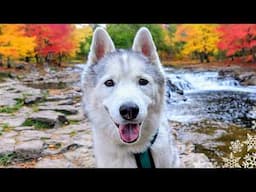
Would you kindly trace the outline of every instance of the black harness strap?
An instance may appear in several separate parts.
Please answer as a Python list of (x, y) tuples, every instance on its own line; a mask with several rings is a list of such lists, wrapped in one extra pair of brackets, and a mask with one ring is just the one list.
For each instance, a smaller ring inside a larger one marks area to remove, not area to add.
[(148, 152), (149, 157), (151, 164), (151, 168), (155, 168), (155, 164), (152, 156), (151, 150), (149, 147)]
[[(151, 151), (150, 146), (145, 152), (139, 153), (134, 154), (136, 162), (138, 168), (155, 168), (155, 166)], [(155, 141), (158, 134), (158, 130), (157, 132), (154, 136), (153, 141), (152, 139), (151, 144), (152, 146)]]
[(138, 168), (142, 168), (140, 157), (140, 154), (138, 153), (136, 154), (134, 154), (136, 162)]

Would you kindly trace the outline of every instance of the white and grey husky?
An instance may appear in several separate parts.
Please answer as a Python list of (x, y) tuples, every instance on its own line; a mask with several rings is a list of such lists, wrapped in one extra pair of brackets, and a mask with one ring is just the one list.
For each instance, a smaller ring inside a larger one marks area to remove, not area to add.
[(97, 167), (104, 168), (125, 168), (148, 167), (164, 168), (173, 167), (179, 167), (179, 160), (178, 153), (169, 133), (170, 129), (164, 113), (165, 103), (165, 76), (151, 34), (147, 28), (143, 27), (136, 34), (131, 50), (117, 50), (114, 45), (108, 33), (102, 28), (97, 28), (94, 33), (87, 64), (82, 76), (83, 106), (85, 113), (89, 118), (93, 126), (94, 154), (95, 154)]

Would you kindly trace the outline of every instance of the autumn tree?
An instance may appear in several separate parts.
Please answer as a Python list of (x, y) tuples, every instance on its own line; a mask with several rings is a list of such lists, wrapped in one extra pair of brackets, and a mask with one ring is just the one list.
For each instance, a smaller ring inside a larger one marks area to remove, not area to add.
[(81, 27), (78, 27), (76, 30), (76, 35), (78, 39), (78, 44), (79, 48), (76, 53), (79, 57), (85, 58), (88, 54), (89, 52), (92, 39), (93, 29), (90, 25), (85, 25)]
[(26, 27), (26, 31), (28, 36), (35, 37), (37, 45), (35, 49), (37, 62), (42, 62), (42, 58), (45, 58), (45, 61), (51, 63), (56, 59), (59, 66), (62, 61), (63, 57), (70, 56), (74, 56), (76, 52), (79, 48), (79, 42), (83, 39), (83, 35), (76, 31), (75, 25), (67, 24), (28, 24)]
[(199, 57), (201, 62), (205, 62), (203, 61), (209, 62), (209, 55), (217, 52), (218, 51), (217, 44), (219, 40), (219, 35), (216, 29), (217, 25), (213, 24), (182, 24), (184, 25), (179, 25), (176, 34), (176, 40), (180, 42), (184, 42), (185, 43), (182, 51), (182, 54), (187, 55), (193, 54), (197, 57)]
[(218, 31), (220, 32), (220, 37), (221, 41), (219, 42), (218, 46), (221, 50), (225, 51), (227, 56), (231, 56), (232, 58), (235, 56), (247, 56), (246, 60), (256, 62), (256, 24), (226, 24), (218, 27)]
[(160, 42), (160, 45), (158, 44), (159, 47), (157, 47), (160, 55), (162, 58), (166, 58), (172, 55), (174, 55), (175, 52), (174, 47), (174, 33), (176, 30), (176, 29), (175, 25), (165, 24), (161, 24), (163, 25), (156, 25), (161, 27), (161, 31), (160, 29), (161, 34), (159, 34), (161, 38), (157, 41)]
[(179, 57), (179, 55), (181, 51), (182, 45), (183, 43), (175, 40), (175, 36), (177, 29), (178, 24), (166, 24), (168, 25), (164, 25), (164, 33), (166, 48), (165, 50), (168, 55), (173, 58), (175, 57)]
[(28, 56), (34, 56), (35, 39), (34, 37), (30, 37), (26, 36), (25, 29), (25, 25), (21, 24), (3, 24), (1, 25), (0, 26), (0, 49), (1, 61), (4, 56), (7, 60), (7, 66), (10, 67), (11, 65), (10, 60), (13, 59), (17, 59), (22, 58)]

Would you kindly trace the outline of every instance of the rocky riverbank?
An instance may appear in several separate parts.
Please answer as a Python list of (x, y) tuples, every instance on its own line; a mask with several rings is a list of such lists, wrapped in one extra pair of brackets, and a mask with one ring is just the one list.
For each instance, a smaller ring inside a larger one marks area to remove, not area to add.
[[(88, 168), (95, 167), (95, 160), (93, 154), (93, 145), (90, 124), (87, 118), (83, 116), (81, 106), (81, 88), (75, 85), (79, 79), (79, 74), (67, 72), (63, 71), (41, 75), (35, 73), (28, 74), (19, 80), (6, 78), (4, 82), (0, 82), (0, 167), (20, 167), (43, 168), (69, 168), (73, 167)], [(180, 156), (185, 167), (213, 167), (213, 165), (204, 153), (195, 153), (195, 147), (190, 143), (185, 143), (181, 140), (176, 140), (178, 146), (180, 150)], [(57, 86), (61, 84), (65, 86)]]
[(231, 69), (233, 70), (227, 69), (221, 70), (219, 71), (219, 75), (226, 78), (229, 77), (233, 78), (238, 81), (241, 85), (246, 86), (251, 86), (256, 85), (256, 71), (244, 71), (239, 68), (237, 69)]

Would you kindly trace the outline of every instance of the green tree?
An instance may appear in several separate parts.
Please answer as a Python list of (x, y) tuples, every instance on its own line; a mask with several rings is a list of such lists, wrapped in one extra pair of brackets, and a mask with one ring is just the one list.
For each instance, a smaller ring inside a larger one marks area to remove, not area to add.
[(91, 25), (87, 26), (85, 26), (79, 29), (77, 29), (77, 36), (80, 37), (78, 38), (83, 40), (79, 40), (79, 48), (77, 52), (76, 53), (77, 58), (82, 59), (83, 59), (87, 56), (89, 52), (92, 39), (93, 29)]
[(77, 55), (81, 58), (87, 57), (90, 50), (90, 46), (92, 41), (92, 36), (89, 36), (85, 38), (85, 40), (80, 42), (80, 48), (78, 52), (77, 51)]
[(172, 37), (174, 37), (174, 31), (176, 31), (176, 26), (169, 25), (153, 24), (109, 24), (108, 26), (107, 24), (107, 29), (117, 48), (122, 48), (126, 49), (132, 47), (133, 40), (137, 31), (142, 27), (147, 27), (150, 31), (151, 33), (157, 48), (159, 54), (165, 56), (165, 55), (170, 53), (172, 48)]
[(114, 43), (117, 48), (121, 48), (126, 49), (131, 47), (133, 42), (133, 39), (136, 33), (136, 31), (138, 27), (137, 25), (129, 24), (111, 24), (107, 25), (107, 30), (111, 37)]

